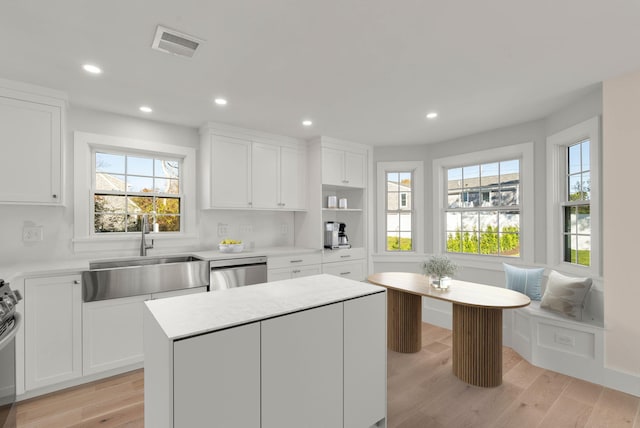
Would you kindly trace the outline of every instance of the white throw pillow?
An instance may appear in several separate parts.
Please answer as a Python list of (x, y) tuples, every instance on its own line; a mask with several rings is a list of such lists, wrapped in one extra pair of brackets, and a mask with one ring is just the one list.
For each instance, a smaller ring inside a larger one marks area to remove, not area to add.
[(539, 307), (556, 312), (578, 321), (582, 320), (584, 305), (587, 295), (592, 285), (592, 278), (587, 278), (568, 277), (552, 270), (549, 275), (546, 288)]

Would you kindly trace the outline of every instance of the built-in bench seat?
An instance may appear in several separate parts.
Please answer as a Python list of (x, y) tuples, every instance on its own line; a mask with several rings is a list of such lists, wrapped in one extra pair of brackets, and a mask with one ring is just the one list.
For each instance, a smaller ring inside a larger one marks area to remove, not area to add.
[(577, 321), (548, 310), (540, 308), (540, 301), (532, 301), (528, 307), (504, 311), (504, 345), (511, 347), (531, 364), (592, 382), (602, 384), (604, 373), (604, 336), (602, 290), (599, 283), (595, 282), (587, 298), (583, 320)]

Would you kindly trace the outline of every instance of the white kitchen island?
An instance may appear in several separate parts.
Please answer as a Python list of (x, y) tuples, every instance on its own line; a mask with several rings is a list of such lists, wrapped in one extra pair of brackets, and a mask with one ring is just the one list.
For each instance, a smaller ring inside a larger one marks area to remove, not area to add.
[(171, 427), (180, 428), (203, 427), (280, 428), (323, 427), (367, 428), (373, 426), (386, 427), (386, 292), (384, 288), (329, 275), (328, 274), (146, 302), (144, 325), (145, 379), (145, 427)]

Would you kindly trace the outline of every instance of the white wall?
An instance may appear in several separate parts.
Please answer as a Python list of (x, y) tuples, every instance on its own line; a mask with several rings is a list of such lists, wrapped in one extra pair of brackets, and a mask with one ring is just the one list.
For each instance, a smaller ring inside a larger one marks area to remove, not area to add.
[[(0, 246), (0, 264), (5, 266), (26, 262), (51, 261), (74, 258), (92, 258), (136, 255), (136, 250), (127, 250), (115, 254), (111, 252), (94, 252), (90, 254), (74, 253), (72, 244), (73, 232), (73, 131), (80, 131), (198, 148), (200, 140), (197, 128), (181, 126), (72, 106), (67, 113), (67, 121), (66, 138), (64, 142), (64, 189), (65, 207), (55, 207), (4, 205), (0, 204), (0, 235), (2, 242)], [(254, 242), (256, 246), (293, 245), (293, 213), (204, 211), (198, 213), (199, 231), (202, 240), (197, 248), (164, 248), (164, 252), (191, 250), (203, 248), (212, 249), (219, 240), (217, 236), (217, 224), (221, 222), (227, 224), (233, 234), (230, 238), (236, 238)], [(44, 236), (42, 242), (24, 243), (22, 239), (22, 229), (25, 224), (43, 226)]]
[(629, 228), (629, 225), (640, 212), (640, 200), (634, 196), (633, 186), (637, 179), (640, 155), (640, 71), (614, 79), (605, 81), (603, 87), (603, 197), (603, 244), (605, 287), (605, 366), (612, 369), (640, 376), (640, 312), (637, 307), (640, 302), (640, 282), (637, 270), (639, 232)]

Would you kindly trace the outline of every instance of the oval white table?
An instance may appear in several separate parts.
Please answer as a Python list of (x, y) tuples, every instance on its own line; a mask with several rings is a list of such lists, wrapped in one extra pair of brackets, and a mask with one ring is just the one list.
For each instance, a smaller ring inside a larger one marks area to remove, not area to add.
[(451, 302), (453, 307), (452, 356), (453, 373), (462, 380), (473, 385), (484, 387), (494, 387), (502, 384), (502, 310), (530, 305), (530, 298), (522, 293), (503, 288), (456, 280), (452, 280), (449, 288), (444, 290), (435, 288), (429, 284), (429, 279), (421, 274), (398, 272), (385, 272), (369, 275), (368, 282), (388, 288), (387, 340), (389, 349), (398, 352), (409, 353), (418, 352), (421, 348), (422, 297), (426, 297)]

